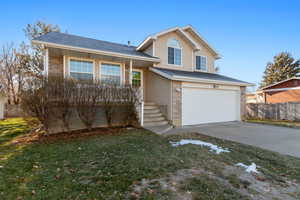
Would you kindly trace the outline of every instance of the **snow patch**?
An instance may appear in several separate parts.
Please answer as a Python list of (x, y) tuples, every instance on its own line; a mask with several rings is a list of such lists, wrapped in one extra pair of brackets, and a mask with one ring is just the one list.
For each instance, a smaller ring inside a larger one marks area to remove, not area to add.
[(170, 142), (173, 147), (176, 147), (182, 145), (191, 144), (203, 146), (206, 146), (210, 148), (210, 151), (215, 152), (217, 154), (219, 154), (223, 152), (231, 152), (227, 149), (224, 149), (216, 145), (206, 142), (204, 142), (200, 140), (184, 139), (181, 140), (177, 142)]
[(257, 170), (257, 165), (254, 163), (252, 163), (252, 164), (248, 166), (242, 163), (237, 163), (236, 166), (239, 166), (246, 169), (244, 170), (249, 173), (253, 172), (258, 173), (259, 173)]

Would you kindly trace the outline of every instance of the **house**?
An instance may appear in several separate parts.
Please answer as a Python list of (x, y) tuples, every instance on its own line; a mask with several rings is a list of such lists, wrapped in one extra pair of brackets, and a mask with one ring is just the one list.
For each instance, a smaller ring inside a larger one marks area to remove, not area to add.
[(275, 103), (294, 102), (300, 102), (300, 77), (293, 77), (282, 81), (278, 82), (262, 88), (259, 92), (263, 95), (264, 103)]
[(261, 91), (255, 91), (257, 92), (246, 93), (246, 103), (264, 103), (264, 99), (263, 94)]
[(137, 46), (120, 44), (57, 32), (51, 32), (32, 40), (33, 44), (43, 45), (45, 52), (45, 75), (54, 74), (77, 79), (92, 79), (105, 83), (114, 82), (120, 84), (131, 84), (142, 89), (142, 100), (145, 102), (141, 121), (144, 126), (162, 125), (170, 123), (176, 126), (190, 125), (215, 122), (221, 122), (241, 120), (245, 110), (245, 89), (252, 84), (219, 74), (215, 70), (215, 61), (221, 58), (220, 54), (191, 26), (175, 27), (149, 36)]

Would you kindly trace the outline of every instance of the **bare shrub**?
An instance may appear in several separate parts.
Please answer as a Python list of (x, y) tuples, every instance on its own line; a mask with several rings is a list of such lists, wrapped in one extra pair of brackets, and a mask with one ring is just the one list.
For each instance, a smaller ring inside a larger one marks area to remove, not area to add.
[(82, 82), (81, 80), (81, 82), (77, 84), (76, 92), (74, 96), (74, 100), (76, 107), (77, 112), (79, 117), (84, 124), (88, 130), (91, 130), (94, 122), (95, 120), (96, 112), (99, 96), (99, 84), (91, 81), (86, 81)]
[(49, 87), (49, 94), (52, 100), (51, 104), (53, 105), (53, 112), (54, 116), (62, 122), (64, 131), (69, 132), (70, 130), (70, 119), (72, 112), (72, 107), (73, 109), (75, 104), (74, 99), (75, 94), (76, 96), (76, 83), (74, 80), (70, 79), (66, 79), (61, 76), (52, 76), (54, 77), (49, 77), (48, 81)]
[(48, 79), (46, 78), (32, 78), (31, 80), (27, 80), (26, 83), (23, 88), (21, 94), (21, 104), (23, 111), (29, 115), (29, 116), (36, 117), (40, 122), (42, 124), (45, 131), (47, 133), (49, 129), (50, 119), (51, 114), (52, 116), (52, 109), (51, 100), (49, 94), (49, 90)]

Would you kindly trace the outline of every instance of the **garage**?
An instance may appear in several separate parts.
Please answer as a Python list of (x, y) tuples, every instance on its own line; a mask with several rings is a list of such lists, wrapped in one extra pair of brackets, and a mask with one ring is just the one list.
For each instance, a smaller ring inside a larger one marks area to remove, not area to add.
[(187, 87), (182, 87), (182, 125), (194, 125), (199, 124), (221, 122), (236, 121), (240, 120), (240, 89), (219, 89), (209, 88)]

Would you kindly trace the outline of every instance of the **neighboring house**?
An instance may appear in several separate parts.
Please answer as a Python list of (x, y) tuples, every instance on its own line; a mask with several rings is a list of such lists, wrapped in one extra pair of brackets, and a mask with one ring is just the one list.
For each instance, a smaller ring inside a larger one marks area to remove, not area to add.
[(247, 93), (246, 96), (246, 103), (264, 103), (264, 97), (262, 92), (261, 91), (257, 91), (252, 93)]
[(259, 91), (263, 94), (263, 98), (265, 103), (275, 103), (294, 102), (300, 102), (300, 77), (294, 77), (283, 81), (267, 86), (263, 88)]
[(52, 32), (34, 39), (32, 43), (43, 45), (45, 49), (45, 74), (57, 74), (66, 77), (72, 77), (76, 79), (91, 79), (107, 83), (113, 81), (119, 84), (131, 84), (142, 89), (144, 105), (144, 126), (161, 125), (169, 122), (176, 126), (241, 120), (245, 110), (245, 88), (252, 84), (232, 78), (220, 75), (215, 72), (215, 61), (220, 58), (219, 53), (191, 26), (172, 28), (147, 37), (138, 47), (93, 39), (62, 33)]

